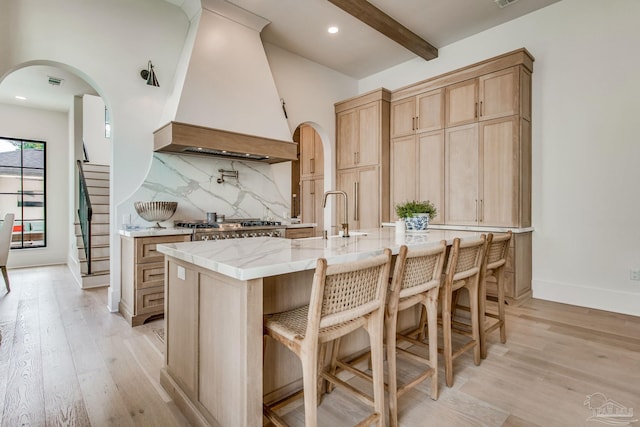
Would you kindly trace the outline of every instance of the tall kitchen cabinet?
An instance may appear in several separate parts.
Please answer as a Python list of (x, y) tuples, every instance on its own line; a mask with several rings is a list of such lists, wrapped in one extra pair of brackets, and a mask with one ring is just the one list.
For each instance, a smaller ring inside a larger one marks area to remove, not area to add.
[(302, 223), (317, 223), (314, 233), (317, 237), (324, 231), (323, 221), (323, 212), (322, 199), (324, 191), (324, 152), (321, 138), (314, 128), (308, 125), (300, 125), (300, 132), (299, 154), (300, 172), (299, 190), (300, 198), (300, 214)]
[[(379, 89), (335, 104), (336, 122), (336, 151), (337, 189), (345, 192), (348, 198), (349, 229), (380, 228), (382, 221), (389, 221), (389, 166), (390, 118), (390, 92), (385, 89)], [(342, 223), (344, 216), (343, 200), (336, 200), (336, 223)]]
[(430, 200), (436, 207), (439, 213), (430, 223), (439, 225), (444, 223), (444, 163), (444, 90), (441, 88), (417, 94), (391, 103), (391, 148), (390, 160), (391, 186), (390, 197), (391, 201), (390, 216), (394, 218), (394, 207), (398, 204), (413, 200)]
[(391, 98), (391, 192), (390, 210), (397, 203), (407, 199), (432, 200), (440, 212), (434, 224), (443, 224), (449, 227), (475, 227), (479, 230), (515, 230), (506, 277), (507, 296), (516, 301), (531, 294), (531, 204), (531, 75), (533, 68), (533, 58), (524, 48), (393, 91)]

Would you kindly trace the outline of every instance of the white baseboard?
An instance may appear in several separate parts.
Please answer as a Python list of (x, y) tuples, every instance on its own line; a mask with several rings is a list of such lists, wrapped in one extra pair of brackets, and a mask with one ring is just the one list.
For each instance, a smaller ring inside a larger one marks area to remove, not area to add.
[(564, 283), (536, 280), (532, 281), (533, 296), (534, 298), (601, 310), (636, 316), (640, 316), (640, 292), (636, 293), (600, 288), (587, 287)]

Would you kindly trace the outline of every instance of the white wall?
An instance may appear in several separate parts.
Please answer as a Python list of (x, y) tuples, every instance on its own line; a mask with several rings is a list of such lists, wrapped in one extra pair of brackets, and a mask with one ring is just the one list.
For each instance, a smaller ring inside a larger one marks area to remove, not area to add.
[(89, 161), (94, 164), (109, 165), (111, 160), (111, 143), (110, 139), (105, 137), (105, 105), (101, 97), (90, 95), (84, 95), (82, 99), (83, 101), (83, 138), (87, 152)]
[(430, 62), (414, 60), (361, 81), (359, 91), (363, 92), (381, 86), (393, 89), (521, 47), (527, 48), (535, 58), (533, 78), (533, 236), (533, 281), (534, 297), (619, 312), (640, 315), (640, 282), (630, 281), (630, 268), (640, 268), (640, 198), (636, 199), (640, 177), (640, 147), (636, 125), (637, 116), (640, 111), (640, 58), (636, 53), (640, 38), (640, 2), (633, 0), (604, 1), (600, 0), (564, 0), (529, 15), (440, 49), (438, 59)]
[(0, 136), (44, 141), (46, 145), (46, 211), (47, 247), (11, 250), (8, 260), (8, 268), (66, 263), (69, 224), (67, 216), (69, 196), (67, 183), (69, 174), (69, 169), (61, 165), (67, 165), (69, 142), (67, 114), (15, 106), (0, 103)]

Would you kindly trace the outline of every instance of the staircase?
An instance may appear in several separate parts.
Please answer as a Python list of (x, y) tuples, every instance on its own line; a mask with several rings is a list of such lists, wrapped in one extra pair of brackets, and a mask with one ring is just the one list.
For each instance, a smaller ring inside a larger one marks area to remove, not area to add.
[(108, 286), (110, 279), (110, 263), (109, 200), (109, 166), (89, 163), (83, 163), (84, 174), (92, 209), (91, 236), (91, 274), (88, 274), (88, 267), (80, 223), (76, 220), (75, 227), (76, 244), (78, 248), (78, 257), (82, 282), (81, 286), (83, 289), (101, 286)]

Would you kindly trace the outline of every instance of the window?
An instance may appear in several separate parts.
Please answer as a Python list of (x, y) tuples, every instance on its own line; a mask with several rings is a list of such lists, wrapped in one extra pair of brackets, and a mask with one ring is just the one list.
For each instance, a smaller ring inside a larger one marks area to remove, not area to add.
[(40, 247), (46, 247), (46, 215), (45, 172), (45, 142), (0, 137), (0, 219), (7, 213), (15, 213), (15, 219), (11, 247), (13, 249)]

